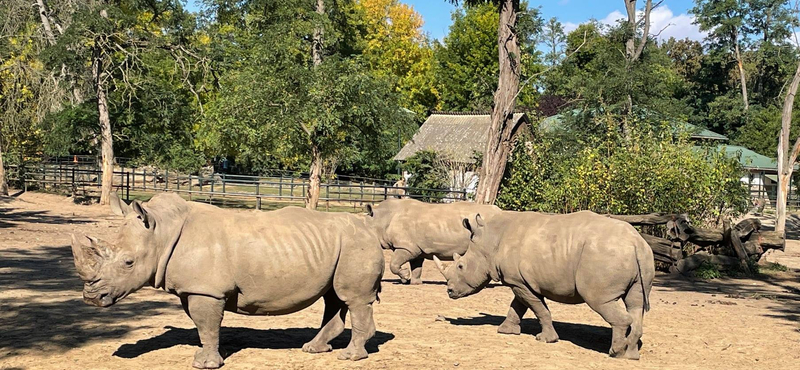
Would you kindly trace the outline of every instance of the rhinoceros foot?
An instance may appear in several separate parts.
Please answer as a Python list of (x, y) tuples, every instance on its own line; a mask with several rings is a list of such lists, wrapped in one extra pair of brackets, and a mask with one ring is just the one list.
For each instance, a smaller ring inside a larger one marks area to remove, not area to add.
[(516, 335), (520, 335), (521, 331), (521, 328), (519, 324), (509, 323), (511, 322), (505, 321), (498, 327), (497, 333), (501, 334)]
[(367, 358), (368, 354), (366, 350), (362, 348), (355, 350), (348, 347), (340, 351), (337, 357), (340, 360), (348, 360), (355, 361)]
[(221, 367), (224, 363), (223, 359), (218, 351), (208, 351), (201, 349), (196, 352), (192, 366), (199, 369), (216, 369)]
[(312, 342), (305, 343), (302, 348), (302, 351), (308, 353), (321, 353), (328, 352), (332, 350), (332, 346), (325, 343), (321, 344)]
[(556, 342), (560, 339), (555, 331), (544, 331), (536, 335), (536, 339), (543, 342), (548, 343), (554, 343)]

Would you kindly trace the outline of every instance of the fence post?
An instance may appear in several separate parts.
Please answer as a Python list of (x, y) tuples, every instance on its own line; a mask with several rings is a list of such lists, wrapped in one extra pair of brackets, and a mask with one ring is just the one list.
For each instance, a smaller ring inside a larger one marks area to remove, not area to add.
[(281, 171), (279, 179), (279, 197), (282, 197), (283, 179), (283, 174)]
[(384, 200), (388, 199), (388, 187), (385, 185), (383, 185), (384, 191)]
[(193, 187), (192, 180), (192, 176), (190, 173), (189, 178), (189, 199), (191, 202), (192, 198), (192, 193)]
[(256, 183), (256, 208), (257, 210), (261, 210), (261, 206), (260, 187), (260, 178), (259, 178)]
[(73, 167), (71, 171), (71, 179), (72, 195), (73, 199), (75, 198), (77, 190), (77, 186), (75, 180), (75, 168)]
[(164, 178), (165, 182), (165, 190), (169, 190), (169, 174), (168, 169), (165, 169), (165, 174)]
[(130, 201), (130, 186), (131, 188), (130, 179), (130, 174), (129, 172), (125, 172), (126, 178), (126, 201)]

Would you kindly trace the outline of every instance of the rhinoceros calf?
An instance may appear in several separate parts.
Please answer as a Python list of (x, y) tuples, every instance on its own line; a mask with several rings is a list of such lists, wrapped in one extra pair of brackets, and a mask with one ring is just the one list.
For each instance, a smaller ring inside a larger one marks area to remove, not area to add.
[[(371, 218), (371, 223), (384, 249), (393, 249), (390, 270), (399, 277), (402, 283), (421, 284), (421, 276), (424, 259), (436, 256), (441, 259), (450, 260), (455, 253), (462, 254), (467, 250), (470, 233), (461, 226), (461, 219), (480, 212), (487, 219), (501, 211), (498, 207), (467, 202), (460, 202), (445, 204), (433, 204), (411, 199), (389, 199), (373, 207), (367, 205), (367, 211)], [(403, 266), (407, 261), (411, 265), (411, 271)]]
[[(644, 312), (649, 309), (649, 296), (655, 272), (652, 250), (635, 229), (627, 223), (586, 211), (565, 215), (548, 215), (532, 212), (504, 212), (485, 221), (480, 215), (463, 219), (464, 228), (471, 232), (469, 247), (463, 257), (454, 254), (454, 263), (445, 269), (440, 260), (434, 259), (447, 280), (447, 293), (454, 300), (482, 290), (492, 279), (511, 287), (515, 296), (507, 317), (498, 332), (510, 334), (520, 334), (520, 321), (528, 308), (532, 309), (540, 322), (543, 331), (535, 338), (550, 343), (558, 340), (545, 299), (568, 304), (586, 303), (612, 326), (611, 356), (638, 359)], [(621, 297), (624, 301), (627, 312), (617, 303)]]
[(331, 351), (329, 342), (343, 331), (346, 312), (351, 311), (352, 338), (348, 346), (338, 354), (340, 359), (358, 360), (368, 356), (364, 345), (375, 333), (371, 304), (376, 300), (384, 267), (383, 256), (376, 237), (366, 225), (362, 217), (341, 213), (325, 213), (290, 207), (270, 212), (238, 212), (186, 201), (174, 194), (158, 194), (145, 204), (134, 201), (130, 207), (113, 196), (111, 208), (125, 219), (115, 241), (107, 243), (88, 237), (73, 237), (72, 249), (78, 274), (85, 283), (83, 295), (87, 304), (108, 307), (146, 285), (164, 289), (179, 297), (184, 309), (197, 326), (202, 348), (195, 354), (193, 366), (197, 368), (219, 368), (224, 362), (218, 351), (220, 327), (224, 311), (250, 315), (281, 315), (303, 310), (323, 296), (325, 305), (321, 329), (313, 339), (302, 347), (303, 351), (313, 353)]

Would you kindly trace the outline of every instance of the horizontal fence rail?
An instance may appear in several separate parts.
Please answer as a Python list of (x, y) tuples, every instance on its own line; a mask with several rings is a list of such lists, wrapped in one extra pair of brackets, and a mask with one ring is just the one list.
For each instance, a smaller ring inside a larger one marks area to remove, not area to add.
[[(198, 175), (187, 175), (165, 170), (124, 168), (114, 172), (113, 181), (115, 191), (127, 200), (139, 198), (147, 199), (155, 193), (164, 192), (176, 192), (192, 200), (229, 206), (262, 209), (263, 201), (303, 203), (310, 183), (307, 178), (300, 177), (295, 173), (279, 173), (275, 176), (251, 176), (214, 173), (206, 176)], [(466, 190), (426, 189), (394, 186), (392, 181), (388, 180), (338, 176), (320, 184), (320, 202), (325, 202), (324, 206), (357, 207), (361, 205), (375, 203), (391, 198), (400, 197), (412, 198), (430, 202), (451, 202), (468, 199)], [(31, 187), (67, 191), (76, 196), (86, 196), (98, 194), (102, 185), (102, 171), (84, 163), (42, 164), (9, 167), (9, 180), (25, 190)]]

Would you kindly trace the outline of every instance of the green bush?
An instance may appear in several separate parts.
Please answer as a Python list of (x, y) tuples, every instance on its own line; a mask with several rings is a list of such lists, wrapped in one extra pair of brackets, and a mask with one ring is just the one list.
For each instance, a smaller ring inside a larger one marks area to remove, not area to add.
[(401, 167), (412, 175), (409, 179), (407, 186), (413, 189), (409, 189), (408, 195), (418, 200), (429, 202), (436, 202), (441, 201), (444, 191), (449, 188), (448, 175), (446, 169), (440, 165), (438, 154), (434, 151), (420, 151), (409, 157)]
[(706, 261), (704, 261), (694, 272), (694, 276), (704, 279), (713, 279), (720, 278), (722, 275), (720, 271), (716, 265)]
[(697, 221), (716, 220), (721, 214), (734, 215), (744, 212), (747, 207), (747, 193), (739, 180), (743, 172), (737, 159), (727, 157), (723, 152), (711, 147), (697, 147), (684, 136), (676, 135), (663, 127), (647, 128), (630, 127), (624, 138), (615, 128), (615, 123), (610, 123), (605, 131), (588, 137), (567, 131), (555, 132), (539, 132), (532, 138), (522, 142), (516, 146), (499, 194), (497, 204), (503, 209), (565, 213), (583, 210), (615, 214), (642, 214), (654, 212), (687, 213)]

